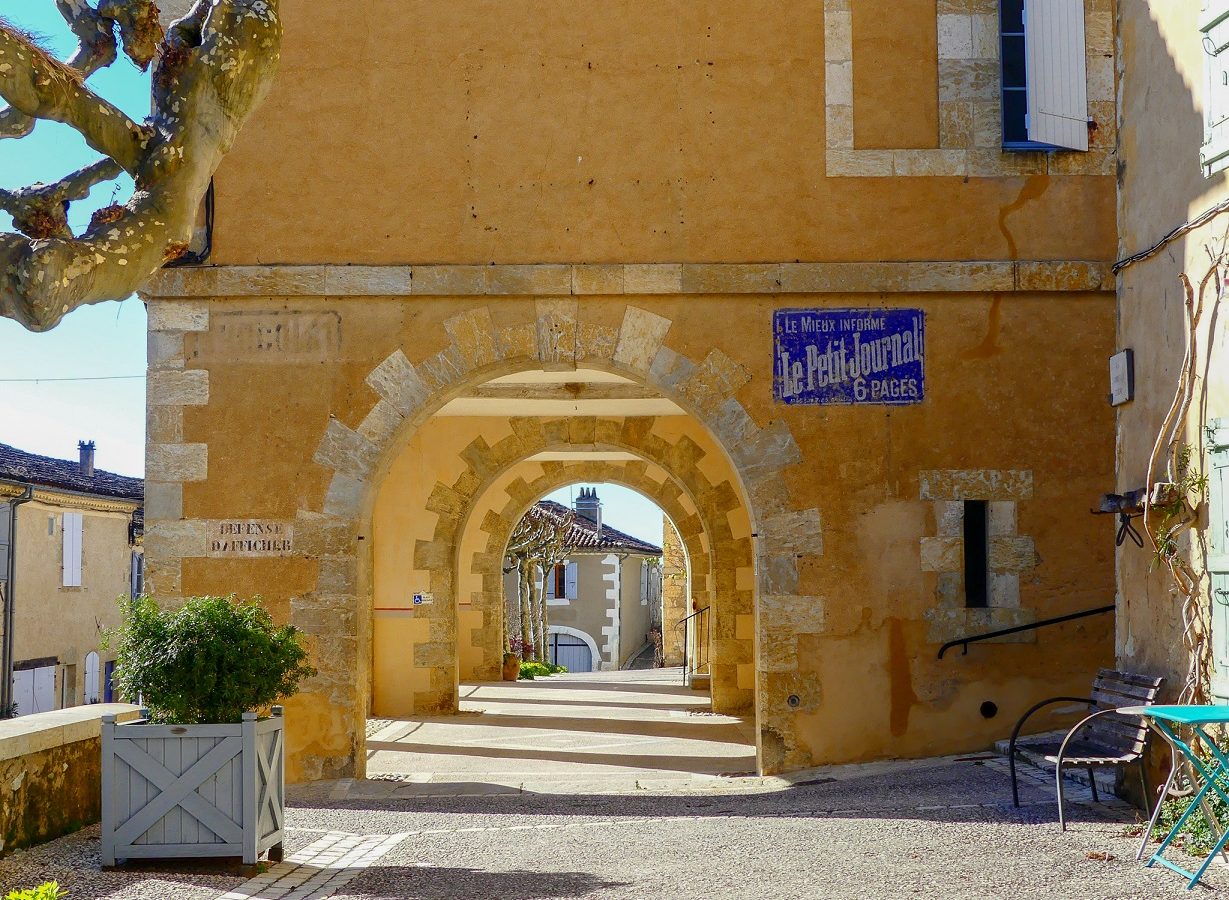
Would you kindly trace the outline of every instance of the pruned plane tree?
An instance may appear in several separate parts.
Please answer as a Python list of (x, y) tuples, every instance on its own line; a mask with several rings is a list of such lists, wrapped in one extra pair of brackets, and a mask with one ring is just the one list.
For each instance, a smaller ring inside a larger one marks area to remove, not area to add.
[[(78, 306), (129, 297), (160, 267), (186, 253), (199, 208), (214, 173), (243, 124), (268, 91), (280, 53), (281, 27), (277, 0), (198, 0), (186, 15), (163, 30), (155, 0), (53, 0), (79, 43), (69, 60), (57, 59), (32, 35), (0, 18), (0, 101), (0, 139), (20, 139), (31, 133), (37, 120), (61, 122), (76, 130), (101, 159), (53, 183), (16, 187), (0, 183), (0, 207), (11, 215), (17, 232), (0, 232), (0, 313), (33, 331), (47, 331)], [(144, 71), (153, 65), (151, 114), (138, 123), (87, 86), (90, 75), (116, 62), (121, 52)], [(116, 179), (125, 171), (136, 185), (130, 201), (98, 210), (82, 234), (73, 233), (66, 211), (71, 201), (84, 199), (93, 186)]]

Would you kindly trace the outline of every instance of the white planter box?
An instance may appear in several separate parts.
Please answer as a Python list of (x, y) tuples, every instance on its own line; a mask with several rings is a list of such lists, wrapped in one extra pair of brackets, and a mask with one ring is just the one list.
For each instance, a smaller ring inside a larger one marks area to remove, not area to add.
[(281, 707), (274, 707), (273, 717), (259, 721), (254, 713), (244, 713), (242, 724), (216, 724), (177, 726), (147, 724), (144, 720), (118, 725), (114, 716), (102, 717), (102, 865), (113, 866), (120, 860), (138, 858), (241, 857), (244, 863), (254, 864), (266, 849), (274, 862), (281, 859), (284, 818), (284, 721)]

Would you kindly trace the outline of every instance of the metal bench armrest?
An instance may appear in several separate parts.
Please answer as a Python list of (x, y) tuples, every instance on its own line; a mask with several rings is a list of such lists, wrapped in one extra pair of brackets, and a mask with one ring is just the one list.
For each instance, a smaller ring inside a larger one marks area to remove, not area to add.
[(1015, 747), (1021, 730), (1027, 719), (1033, 714), (1047, 705), (1063, 702), (1073, 702), (1082, 703), (1092, 706), (1096, 704), (1090, 697), (1080, 697), (1058, 696), (1041, 701), (1028, 709), (1016, 724), (1012, 732), (1009, 743), (1009, 757), (1014, 758)]
[(1117, 708), (1100, 710), (1087, 716), (1070, 729), (1063, 741), (1058, 752), (1056, 764), (1060, 771), (1068, 744), (1082, 728), (1094, 719), (1107, 714), (1120, 714)]

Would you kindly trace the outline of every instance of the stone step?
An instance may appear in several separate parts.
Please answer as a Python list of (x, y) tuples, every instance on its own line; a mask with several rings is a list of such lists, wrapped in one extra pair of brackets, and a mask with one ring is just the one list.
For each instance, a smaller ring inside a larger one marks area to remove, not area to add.
[(709, 674), (703, 673), (694, 673), (688, 677), (688, 684), (691, 689), (697, 691), (706, 691), (710, 690), (711, 684), (711, 679)]
[[(1054, 775), (1055, 765), (1045, 759), (1043, 754), (1029, 747), (1028, 741), (1049, 743), (1060, 742), (1066, 736), (1067, 731), (1056, 731), (1029, 736), (1016, 743), (1016, 758), (1018, 771), (1021, 763), (1043, 771), (1052, 779)], [(1094, 769), (1096, 776), (1096, 785), (1099, 792), (1116, 796), (1116, 770), (1109, 768)], [(1089, 783), (1089, 770), (1064, 766), (1065, 779), (1087, 787)], [(1008, 755), (1010, 741), (1005, 739), (995, 742), (994, 750), (1006, 759)]]

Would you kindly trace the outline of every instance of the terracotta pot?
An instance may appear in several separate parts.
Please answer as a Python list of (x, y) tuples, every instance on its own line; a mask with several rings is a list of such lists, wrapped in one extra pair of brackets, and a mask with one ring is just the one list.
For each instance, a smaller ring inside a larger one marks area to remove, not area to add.
[(504, 681), (517, 681), (519, 677), (520, 665), (520, 659), (515, 653), (505, 653), (503, 659), (502, 676)]

